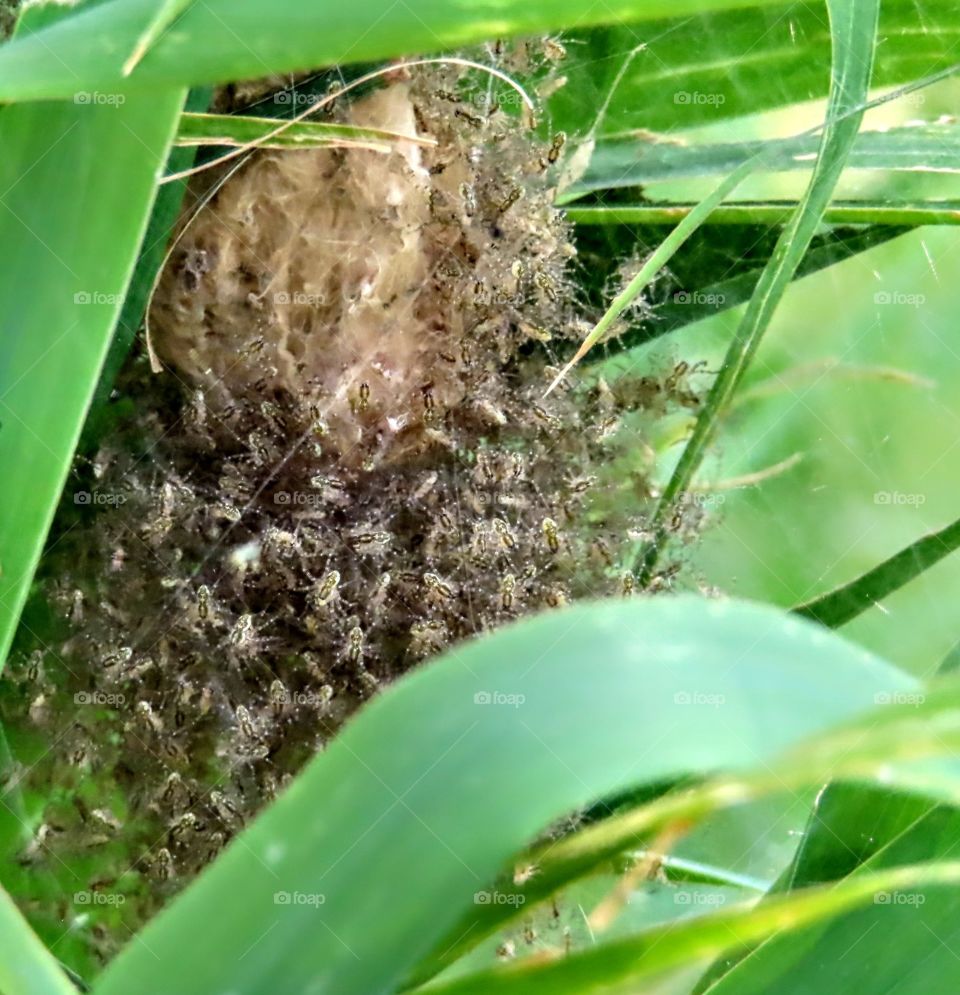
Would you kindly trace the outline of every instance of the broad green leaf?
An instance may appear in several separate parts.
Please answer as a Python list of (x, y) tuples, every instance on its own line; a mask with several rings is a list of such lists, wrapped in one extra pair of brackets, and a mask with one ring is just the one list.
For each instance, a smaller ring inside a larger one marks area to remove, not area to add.
[(927, 534), (853, 581), (793, 609), (796, 614), (812, 619), (832, 628), (843, 625), (917, 577), (960, 546), (960, 519), (937, 531)]
[[(602, 7), (586, 8), (576, 0), (550, 0), (536, 5), (515, 0), (482, 4), (449, 3), (444, 0), (423, 0), (415, 8), (379, 0), (369, 0), (358, 6), (308, 6), (287, 1), (275, 4), (266, 22), (259, 0), (213, 0), (188, 6), (171, 29), (159, 35), (129, 77), (132, 83), (148, 86), (191, 85), (312, 68), (316, 66), (385, 59), (404, 53), (448, 50), (498, 37), (633, 20), (696, 15), (703, 11), (738, 5), (743, 0), (677, 0), (614, 0)], [(136, 52), (145, 29), (157, 16), (157, 0), (114, 0), (97, 10), (80, 12), (65, 25), (52, 27), (40, 38), (17, 41), (0, 53), (0, 101), (67, 97), (79, 89), (116, 89), (132, 54)], [(365, 30), (357, 32), (358, 17), (364, 21)]]
[[(789, 942), (794, 932), (812, 925), (815, 929), (852, 909), (874, 909), (883, 904), (883, 896), (903, 895), (938, 903), (938, 907), (960, 907), (960, 862), (944, 862), (909, 866), (851, 878), (835, 886), (815, 888), (776, 898), (753, 907), (727, 909), (718, 913), (650, 929), (630, 938), (600, 944), (592, 950), (543, 964), (521, 964), (516, 967), (492, 970), (428, 989), (436, 995), (484, 995), (488, 992), (561, 995), (583, 995), (590, 992), (639, 991), (638, 985), (666, 971), (710, 955), (777, 934)], [(786, 965), (775, 976), (780, 987), (755, 988), (750, 990), (781, 993), (856, 990), (843, 984), (865, 960), (862, 951), (850, 959), (849, 971), (837, 965), (842, 949), (826, 954), (819, 948), (815, 956), (822, 966), (821, 977), (811, 986), (796, 985)], [(896, 956), (897, 945), (887, 942), (888, 954), (883, 965), (875, 962), (859, 972), (861, 985), (868, 978), (874, 986), (859, 989), (877, 993), (892, 979), (901, 979), (907, 956)], [(921, 973), (928, 986), (936, 975), (929, 968)], [(911, 985), (909, 992), (934, 991), (936, 987), (921, 988)], [(959, 970), (955, 964), (948, 973), (955, 980)], [(945, 957), (939, 957), (937, 966), (942, 973)], [(925, 946), (931, 948), (937, 939), (933, 935)], [(849, 935), (847, 949), (856, 937)]]
[[(84, 456), (99, 442), (108, 417), (110, 396), (117, 376), (143, 323), (144, 315), (159, 269), (163, 264), (173, 231), (180, 213), (187, 186), (186, 179), (161, 185), (156, 195), (133, 273), (83, 427), (77, 451)], [(196, 148), (188, 147), (171, 148), (163, 174), (190, 169), (195, 164)], [(210, 88), (199, 88), (188, 93), (182, 118), (209, 106), (211, 95)]]
[[(384, 991), (395, 985), (429, 952), (455, 918), (485, 907), (484, 896), (507, 859), (562, 813), (636, 785), (694, 771), (748, 768), (872, 705), (878, 694), (909, 693), (914, 681), (833, 635), (763, 606), (683, 597), (584, 604), (524, 621), (457, 648), (440, 660), (407, 676), (371, 703), (212, 867), (110, 964), (97, 988), (98, 993), (315, 991)], [(205, 956), (188, 964), (181, 952), (202, 935)]]
[(0, 110), (0, 243), (8, 248), (0, 274), (0, 460), (6, 488), (4, 513), (0, 520), (0, 661), (5, 656), (63, 484), (130, 277), (160, 172), (184, 97), (182, 90), (133, 96), (119, 90), (110, 94), (79, 94), (75, 102), (15, 105)]
[(717, 429), (723, 410), (732, 398), (776, 310), (821, 221), (859, 130), (862, 114), (859, 109), (865, 101), (871, 77), (880, 0), (867, 0), (852, 7), (841, 0), (829, 3), (832, 46), (832, 81), (826, 121), (813, 175), (796, 213), (784, 230), (768, 266), (764, 270), (698, 417), (690, 438), (656, 506), (651, 527), (655, 537), (634, 558), (643, 585), (649, 582), (667, 537), (665, 525), (676, 499), (688, 488)]
[[(826, 95), (828, 85), (830, 38), (823, 5), (748, 3), (738, 0), (619, 0), (592, 8), (571, 0), (549, 0), (535, 5), (514, 0), (482, 4), (425, 0), (416, 6), (369, 0), (359, 6), (305, 5), (283, 0), (273, 5), (266, 21), (259, 0), (217, 0), (192, 5), (150, 48), (129, 79), (144, 86), (197, 84), (352, 62), (388, 59), (397, 55), (442, 51), (513, 34), (575, 30), (593, 24), (629, 23), (585, 39), (576, 37), (563, 71), (571, 81), (550, 104), (560, 127), (583, 126), (583, 106), (576, 93), (605, 92), (610, 53), (646, 45), (611, 104), (604, 130), (687, 128), (726, 117)], [(99, 10), (79, 13), (35, 40), (25, 39), (0, 51), (0, 100), (68, 97), (79, 89), (109, 92), (118, 86), (124, 65), (157, 10), (156, 0), (112, 0)], [(905, 82), (949, 66), (955, 35), (955, 9), (945, 0), (889, 0), (883, 6), (876, 86)], [(363, 19), (364, 30), (356, 31), (357, 18)]]

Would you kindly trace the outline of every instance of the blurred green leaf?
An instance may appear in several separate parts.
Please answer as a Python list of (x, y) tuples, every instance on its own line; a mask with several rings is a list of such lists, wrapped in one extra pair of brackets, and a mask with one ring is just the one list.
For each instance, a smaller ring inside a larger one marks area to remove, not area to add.
[[(877, 694), (912, 690), (913, 680), (841, 640), (764, 606), (681, 597), (585, 604), (527, 620), (470, 643), (401, 680), (367, 707), (266, 813), (196, 882), (110, 964), (97, 987), (99, 993), (315, 991), (382, 991), (396, 985), (431, 949), (455, 918), (495, 903), (471, 898), (487, 891), (505, 862), (550, 822), (569, 810), (637, 784), (692, 771), (744, 768), (769, 759), (793, 743), (871, 706)], [(181, 953), (202, 935), (204, 959), (187, 963)]]
[(77, 990), (70, 982), (67, 975), (31, 929), (7, 893), (0, 887), (0, 990), (6, 995), (75, 995)]
[[(506, 36), (657, 17), (698, 14), (705, 9), (723, 9), (737, 0), (613, 0), (601, 8), (585, 8), (576, 0), (546, 0), (538, 5), (511, 0), (483, 5), (424, 0), (415, 7), (376, 0), (350, 6), (309, 7), (288, 1), (275, 4), (266, 22), (260, 0), (215, 0), (190, 6), (177, 19), (174, 29), (161, 34), (129, 78), (134, 85), (186, 85), (247, 78), (344, 62), (379, 60), (414, 52), (439, 51)], [(0, 52), (0, 100), (64, 98), (81, 88), (111, 89), (119, 86), (125, 64), (141, 38), (144, 26), (155, 17), (156, 0), (115, 0), (96, 10), (82, 11), (61, 27), (53, 26), (41, 37), (14, 42)]]

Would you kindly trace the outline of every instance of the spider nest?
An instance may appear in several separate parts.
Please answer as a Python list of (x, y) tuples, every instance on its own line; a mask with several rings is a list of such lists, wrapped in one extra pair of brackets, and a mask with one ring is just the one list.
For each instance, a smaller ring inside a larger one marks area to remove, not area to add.
[[(37, 836), (19, 860), (34, 867), (84, 857), (89, 891), (127, 895), (127, 901), (86, 926), (97, 954), (104, 958), (217, 852), (328, 740), (363, 700), (426, 657), (527, 613), (556, 608), (577, 597), (634, 592), (625, 556), (643, 529), (648, 467), (639, 431), (689, 387), (629, 377), (544, 393), (558, 362), (581, 337), (570, 227), (551, 203), (560, 137), (539, 141), (510, 113), (476, 97), (457, 68), (427, 67), (403, 74), (337, 112), (342, 121), (396, 131), (433, 142), (399, 141), (389, 155), (359, 148), (258, 152), (235, 172), (182, 231), (152, 302), (151, 335), (166, 372), (153, 376), (142, 352), (132, 357), (118, 384), (115, 424), (78, 474), (58, 519), (61, 538), (48, 560), (44, 598), (57, 609), (60, 637), (22, 650), (12, 676), (22, 684), (22, 710), (53, 746), (24, 779), (44, 801)], [(68, 901), (55, 915), (76, 917)]]

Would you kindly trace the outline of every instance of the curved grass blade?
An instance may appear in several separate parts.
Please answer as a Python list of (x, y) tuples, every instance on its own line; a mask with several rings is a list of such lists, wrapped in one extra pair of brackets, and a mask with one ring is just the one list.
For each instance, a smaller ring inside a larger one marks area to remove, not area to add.
[(940, 530), (927, 534), (853, 581), (793, 609), (794, 613), (833, 628), (843, 625), (923, 573), (960, 546), (960, 519)]
[(563, 367), (548, 387), (545, 396), (550, 394), (591, 349), (607, 334), (626, 309), (631, 305), (648, 285), (696, 230), (707, 221), (711, 214), (728, 195), (756, 169), (757, 162), (752, 160), (743, 164), (727, 177), (706, 197), (692, 208), (646, 260), (639, 271), (616, 297), (573, 356)]
[[(960, 225), (960, 201), (921, 201), (909, 203), (898, 203), (885, 200), (835, 201), (825, 209), (821, 220), (825, 223), (843, 225), (879, 224), (888, 226), (913, 227), (928, 225)], [(699, 208), (699, 204), (654, 203), (639, 205), (592, 206), (571, 207), (565, 211), (569, 219), (579, 224), (625, 224), (666, 225), (684, 221)], [(742, 225), (775, 226), (787, 223), (796, 212), (797, 204), (788, 200), (732, 203), (716, 206), (701, 225)]]
[[(420, 145), (436, 145), (435, 139), (418, 136), (409, 136), (387, 130), (360, 127), (332, 122), (299, 121), (277, 134), (278, 119), (240, 115), (224, 115), (205, 113), (184, 113), (180, 119), (175, 144), (179, 146), (245, 146), (255, 143), (262, 148), (312, 148), (362, 144), (383, 151), (389, 151), (397, 140)], [(265, 142), (259, 141), (267, 135), (272, 136)]]
[(660, 552), (667, 539), (666, 523), (676, 500), (689, 486), (716, 431), (723, 410), (732, 397), (820, 223), (858, 132), (870, 81), (879, 7), (879, 0), (868, 0), (853, 7), (839, 0), (828, 3), (833, 41), (833, 74), (827, 116), (820, 151), (809, 186), (798, 209), (778, 241), (773, 255), (762, 275), (694, 427), (693, 432), (657, 504), (651, 525), (653, 539), (640, 551), (631, 567), (638, 573), (641, 586), (646, 586), (652, 578)]
[(876, 904), (878, 895), (955, 890), (960, 881), (960, 861), (920, 864), (853, 877), (833, 886), (809, 888), (750, 907), (735, 907), (713, 914), (649, 929), (628, 939), (602, 944), (592, 950), (544, 964), (525, 964), (482, 972), (451, 983), (430, 986), (431, 995), (486, 995), (490, 992), (556, 995), (581, 995), (629, 985), (631, 989), (663, 972), (778, 934), (785, 935), (809, 925), (827, 921), (853, 909)]
[[(701, 770), (746, 768), (871, 706), (877, 694), (912, 690), (915, 681), (838, 638), (765, 606), (682, 597), (578, 605), (500, 629), (405, 677), (370, 703), (276, 802), (217, 861), (110, 964), (95, 989), (100, 995), (266, 991), (361, 992), (390, 990), (430, 951), (454, 919), (473, 907), (472, 897), (491, 883), (506, 861), (561, 813), (645, 782)], [(205, 958), (188, 964), (181, 952), (202, 935)]]
[[(754, 266), (726, 279), (698, 285), (696, 294), (677, 292), (664, 303), (657, 306), (654, 320), (637, 323), (629, 327), (621, 334), (605, 343), (602, 355), (596, 353), (585, 361), (588, 366), (594, 359), (599, 362), (645, 344), (696, 322), (741, 304), (750, 299), (759, 278), (761, 266)], [(794, 275), (796, 280), (834, 265), (909, 232), (910, 228), (875, 225), (859, 230), (839, 230), (817, 236)]]
[[(818, 141), (813, 135), (800, 135), (795, 137), (754, 142), (681, 144), (667, 140), (645, 139), (607, 139), (596, 144), (589, 166), (583, 176), (563, 192), (558, 203), (566, 204), (590, 193), (657, 182), (725, 174), (745, 162), (762, 156), (765, 171), (808, 170), (816, 156)], [(868, 131), (858, 135), (847, 160), (848, 168), (871, 170), (952, 173), (960, 172), (960, 128), (954, 122), (907, 125), (882, 131)]]

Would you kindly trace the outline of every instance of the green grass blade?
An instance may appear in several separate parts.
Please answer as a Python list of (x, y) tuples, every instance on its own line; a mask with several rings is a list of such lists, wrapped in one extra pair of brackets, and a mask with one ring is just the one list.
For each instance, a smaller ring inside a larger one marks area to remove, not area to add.
[[(98, 995), (275, 991), (362, 992), (390, 990), (426, 955), (455, 918), (474, 908), (473, 895), (488, 888), (506, 860), (560, 814), (633, 785), (693, 770), (748, 767), (872, 705), (877, 694), (912, 690), (915, 682), (844, 641), (768, 607), (684, 597), (577, 605), (507, 627), (409, 675), (374, 700), (214, 865), (111, 963), (96, 988)], [(182, 952), (202, 937), (204, 958), (188, 964)]]
[[(742, 271), (721, 279), (716, 279), (711, 270), (695, 287), (696, 293), (677, 291), (664, 303), (657, 305), (656, 320), (638, 322), (604, 344), (603, 355), (593, 354), (600, 361), (645, 344), (693, 323), (748, 301), (755, 290), (761, 271), (761, 266), (746, 266)], [(816, 236), (794, 276), (795, 280), (840, 263), (909, 232), (911, 228), (877, 225), (855, 230), (838, 230)], [(726, 265), (718, 271), (722, 274), (727, 270)]]
[[(924, 201), (900, 203), (883, 200), (833, 202), (824, 210), (822, 222), (840, 225), (859, 225), (878, 224), (894, 226), (915, 227), (926, 225), (960, 225), (960, 201)], [(566, 208), (568, 219), (580, 224), (628, 224), (669, 225), (684, 221), (699, 208), (699, 204), (654, 203), (641, 205), (591, 206)], [(797, 202), (781, 201), (730, 203), (718, 206), (700, 224), (705, 225), (746, 225), (778, 226), (787, 223), (796, 212)]]
[[(222, 115), (206, 113), (184, 113), (180, 121), (175, 142), (179, 146), (220, 145), (234, 146), (258, 143), (261, 147), (278, 148), (305, 148), (343, 145), (348, 142), (375, 143), (387, 151), (400, 136), (408, 142), (412, 139), (390, 131), (329, 122), (302, 121), (291, 124), (278, 134), (270, 134), (277, 131), (280, 122), (275, 118), (235, 115)], [(427, 143), (425, 139), (413, 138), (419, 144)], [(261, 141), (266, 135), (272, 135), (265, 143)]]
[(960, 670), (960, 642), (956, 642), (951, 648), (940, 662), (936, 672), (937, 676), (951, 675)]
[(833, 628), (843, 625), (917, 577), (960, 546), (960, 519), (940, 530), (927, 534), (853, 581), (793, 609), (794, 613)]
[(488, 971), (428, 989), (434, 995), (476, 995), (522, 993), (526, 995), (580, 995), (627, 986), (632, 991), (661, 973), (776, 934), (789, 935), (791, 931), (834, 918), (859, 907), (875, 905), (878, 894), (948, 892), (960, 884), (960, 861), (931, 864), (919, 864), (855, 877), (833, 886), (812, 888), (773, 899), (753, 907), (735, 907), (718, 913), (647, 930), (631, 938), (600, 945), (588, 952), (572, 955), (544, 965), (522, 963), (516, 967)]
[[(560, 202), (566, 204), (589, 193), (659, 182), (726, 174), (746, 162), (761, 156), (767, 173), (809, 169), (817, 150), (818, 140), (809, 134), (791, 138), (752, 142), (683, 144), (645, 139), (610, 139), (597, 143), (586, 173), (564, 193)], [(926, 123), (858, 134), (847, 161), (848, 168), (871, 170), (950, 173), (960, 172), (960, 126), (952, 123)]]
[(7, 995), (76, 995), (77, 990), (58, 963), (31, 929), (6, 891), (0, 888), (0, 990)]
[(871, 0), (853, 6), (834, 0), (829, 6), (833, 44), (833, 80), (820, 153), (810, 182), (801, 204), (780, 238), (770, 262), (764, 270), (688, 442), (655, 510), (652, 524), (653, 540), (642, 550), (634, 566), (639, 572), (641, 584), (649, 583), (667, 535), (665, 526), (676, 499), (688, 488), (715, 433), (722, 412), (731, 399), (821, 221), (859, 130), (863, 112), (857, 109), (865, 102), (870, 81), (879, 5), (878, 0)]
[(742, 164), (719, 184), (711, 193), (692, 208), (646, 260), (638, 272), (611, 303), (601, 318), (584, 340), (572, 358), (561, 370), (545, 392), (549, 394), (596, 344), (606, 335), (623, 313), (636, 299), (683, 245), (708, 219), (721, 202), (755, 170), (758, 161), (752, 160)]
[(4, 514), (0, 519), (0, 661), (6, 655), (116, 322), (155, 190), (157, 174), (171, 140), (184, 95), (181, 91), (134, 96), (118, 91), (65, 103), (27, 104), (3, 108), (0, 121), (0, 243), (9, 248), (0, 272), (0, 460), (6, 485)]

